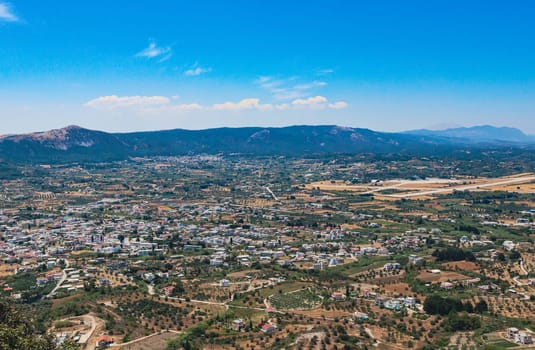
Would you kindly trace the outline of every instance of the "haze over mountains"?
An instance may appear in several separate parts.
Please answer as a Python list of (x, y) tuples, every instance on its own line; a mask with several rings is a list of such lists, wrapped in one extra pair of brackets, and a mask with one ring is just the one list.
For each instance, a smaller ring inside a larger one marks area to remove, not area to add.
[(332, 153), (407, 153), (428, 154), (441, 153), (463, 148), (535, 147), (535, 138), (524, 134), (518, 129), (487, 126), (450, 129), (439, 131), (417, 130), (400, 133), (386, 133), (366, 129), (335, 126), (293, 126), (277, 128), (250, 127), (197, 130), (176, 129), (172, 130), (125, 133), (110, 133), (86, 129), (76, 126), (70, 126), (65, 128), (36, 133), (0, 136), (0, 159), (5, 161), (26, 162), (55, 162), (120, 160), (132, 157), (157, 156), (169, 156), (195, 154), (237, 153), (255, 155), (298, 155)]
[(527, 135), (518, 129), (509, 127), (496, 127), (488, 125), (482, 125), (482, 126), (450, 128), (443, 130), (431, 130), (423, 129), (408, 131), (404, 133), (415, 135), (435, 136), (470, 140), (473, 142), (493, 142), (498, 141), (518, 143), (531, 143), (535, 142), (535, 136)]

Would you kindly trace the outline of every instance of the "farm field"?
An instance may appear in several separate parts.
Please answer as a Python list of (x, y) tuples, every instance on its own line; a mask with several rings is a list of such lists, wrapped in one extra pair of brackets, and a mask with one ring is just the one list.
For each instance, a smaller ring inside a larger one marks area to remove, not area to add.
[(275, 308), (279, 310), (298, 309), (311, 309), (316, 307), (321, 304), (322, 300), (313, 289), (309, 288), (301, 289), (284, 293), (280, 293), (274, 294), (268, 298), (270, 304)]
[(361, 194), (373, 194), (379, 199), (387, 200), (389, 198), (400, 199), (398, 198), (414, 199), (431, 197), (438, 195), (467, 190), (478, 191), (505, 191), (525, 193), (535, 193), (535, 174), (531, 173), (525, 173), (512, 176), (507, 176), (496, 178), (443, 179), (431, 178), (423, 180), (394, 180), (371, 184), (348, 185), (343, 182), (338, 180), (314, 182), (306, 185), (306, 188), (311, 189), (318, 188), (325, 191), (348, 191), (357, 192)]

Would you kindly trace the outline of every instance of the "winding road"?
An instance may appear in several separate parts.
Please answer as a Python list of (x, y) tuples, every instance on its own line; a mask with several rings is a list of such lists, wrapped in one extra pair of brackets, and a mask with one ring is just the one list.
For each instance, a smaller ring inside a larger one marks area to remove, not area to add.
[(63, 274), (61, 278), (51, 292), (45, 296), (43, 296), (43, 299), (47, 298), (51, 298), (61, 286), (67, 278), (67, 274), (65, 271), (69, 266), (69, 261), (66, 259), (64, 259), (65, 264), (65, 268), (62, 270), (62, 274)]

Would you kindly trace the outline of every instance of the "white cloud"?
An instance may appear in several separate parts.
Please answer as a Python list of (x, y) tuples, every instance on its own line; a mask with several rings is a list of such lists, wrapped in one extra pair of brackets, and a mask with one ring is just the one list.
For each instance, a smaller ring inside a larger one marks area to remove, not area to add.
[(281, 111), (309, 109), (316, 110), (328, 108), (337, 109), (342, 109), (348, 106), (347, 102), (341, 101), (330, 103), (326, 97), (322, 96), (316, 96), (303, 99), (296, 99), (289, 103), (277, 104), (261, 103), (259, 98), (246, 98), (236, 102), (229, 101), (210, 105), (204, 105), (197, 103), (187, 103), (177, 104), (170, 101), (176, 97), (169, 98), (165, 96), (123, 96), (112, 95), (108, 96), (102, 96), (86, 102), (84, 106), (102, 110), (109, 110), (126, 109), (140, 112), (157, 113), (182, 112), (188, 112), (201, 110), (224, 111), (257, 111), (261, 112), (268, 111)]
[(102, 96), (89, 101), (84, 104), (84, 106), (99, 109), (106, 109), (108, 110), (120, 108), (134, 108), (154, 106), (165, 105), (170, 103), (170, 98), (163, 96), (124, 96), (111, 95), (107, 96)]
[(325, 108), (326, 105), (328, 101), (326, 97), (320, 96), (316, 96), (314, 97), (310, 97), (306, 99), (297, 99), (293, 101), (292, 100), (292, 105), (297, 108), (302, 108), (321, 109)]
[(205, 107), (199, 104), (195, 103), (191, 103), (189, 104), (185, 104), (173, 105), (169, 106), (169, 109), (179, 111), (191, 111), (205, 109)]
[(316, 96), (303, 99), (297, 99), (292, 102), (292, 106), (296, 108), (324, 109), (324, 108), (328, 107), (332, 109), (344, 109), (348, 107), (348, 103), (344, 101), (338, 101), (330, 103), (326, 97), (322, 96)]
[(7, 22), (15, 22), (19, 21), (19, 19), (13, 12), (10, 5), (7, 3), (0, 3), (0, 22), (4, 21)]
[(328, 68), (324, 69), (320, 69), (316, 70), (315, 74), (318, 76), (324, 76), (329, 75), (333, 73), (334, 73), (334, 69)]
[(172, 51), (170, 46), (163, 47), (159, 47), (155, 41), (150, 41), (149, 46), (139, 52), (134, 56), (138, 57), (142, 57), (150, 59), (160, 57), (159, 62), (163, 62), (167, 60), (172, 56)]
[(297, 76), (282, 79), (278, 79), (268, 76), (261, 76), (253, 82), (257, 85), (271, 93), (274, 98), (280, 100), (288, 100), (295, 99), (306, 96), (308, 90), (323, 87), (327, 85), (327, 83), (323, 81), (315, 81), (296, 84)]
[(269, 82), (272, 78), (268, 76), (261, 76), (256, 80), (255, 81), (256, 84), (261, 84)]
[(255, 110), (262, 111), (273, 110), (274, 106), (271, 104), (261, 104), (259, 98), (248, 98), (242, 100), (238, 102), (228, 102), (217, 104), (215, 104), (211, 107), (215, 110), (228, 110), (232, 111), (249, 110)]
[(344, 101), (339, 101), (328, 104), (330, 105), (328, 106), (333, 109), (344, 109), (348, 107), (348, 103), (347, 103)]
[(200, 65), (196, 62), (192, 67), (184, 72), (184, 75), (187, 76), (198, 76), (202, 74), (207, 73), (212, 71), (212, 68), (210, 67), (206, 67), (206, 68), (199, 66)]
[(293, 87), (294, 89), (299, 90), (307, 90), (318, 87), (322, 87), (327, 85), (327, 83), (322, 81), (314, 81), (310, 83), (297, 85)]

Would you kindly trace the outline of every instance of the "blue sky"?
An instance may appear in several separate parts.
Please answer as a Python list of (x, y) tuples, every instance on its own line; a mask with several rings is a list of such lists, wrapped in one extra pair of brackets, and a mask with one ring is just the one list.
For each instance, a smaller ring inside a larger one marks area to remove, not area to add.
[(297, 124), (334, 124), (390, 131), (429, 127), (488, 124), (513, 126), (535, 135), (535, 2), (529, 1), (306, 1), (128, 1), (0, 0), (0, 134), (43, 130), (73, 124), (101, 130), (119, 131), (185, 128), (195, 129), (224, 126), (277, 126)]

